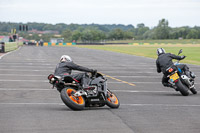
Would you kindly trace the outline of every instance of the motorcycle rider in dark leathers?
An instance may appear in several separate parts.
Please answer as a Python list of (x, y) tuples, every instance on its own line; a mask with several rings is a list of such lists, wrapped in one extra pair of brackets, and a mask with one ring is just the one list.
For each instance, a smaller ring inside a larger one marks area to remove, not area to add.
[[(184, 56), (179, 56), (169, 53), (165, 53), (165, 50), (163, 48), (159, 48), (158, 47), (157, 52), (158, 57), (156, 61), (157, 71), (158, 73), (162, 72), (164, 74), (162, 80), (162, 84), (166, 87), (170, 87), (174, 88), (176, 86), (172, 86), (168, 81), (169, 77), (168, 79), (166, 72), (167, 68), (168, 68), (174, 65), (174, 62), (173, 64), (172, 59), (174, 59), (181, 60), (185, 58), (186, 56), (182, 55)], [(187, 65), (183, 64), (178, 64), (178, 66), (177, 67), (181, 69), (186, 75), (187, 76), (188, 76), (192, 81), (195, 77), (194, 73), (193, 73), (189, 71), (189, 67)]]
[(66, 76), (70, 76), (76, 80), (77, 81), (81, 81), (81, 83), (83, 86), (83, 88), (87, 88), (88, 86), (88, 78), (89, 78), (87, 74), (86, 73), (72, 74), (71, 76), (72, 70), (76, 70), (80, 71), (89, 72), (93, 73), (93, 74), (97, 72), (97, 70), (90, 69), (76, 64), (72, 61), (71, 57), (67, 55), (62, 55), (60, 59), (60, 63), (57, 64), (54, 74), (55, 76), (59, 76), (63, 77)]

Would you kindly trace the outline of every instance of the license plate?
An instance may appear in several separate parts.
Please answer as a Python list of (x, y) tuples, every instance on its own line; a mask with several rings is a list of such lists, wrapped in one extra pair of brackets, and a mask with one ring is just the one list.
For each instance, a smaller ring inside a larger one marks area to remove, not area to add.
[(176, 73), (172, 75), (171, 74), (170, 79), (172, 79), (174, 81), (178, 79), (179, 77), (177, 73)]
[(92, 102), (99, 101), (99, 99), (91, 99)]

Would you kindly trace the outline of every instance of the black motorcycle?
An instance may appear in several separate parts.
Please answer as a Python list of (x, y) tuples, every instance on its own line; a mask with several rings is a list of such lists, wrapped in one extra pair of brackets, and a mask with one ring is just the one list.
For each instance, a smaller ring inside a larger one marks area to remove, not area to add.
[[(180, 93), (184, 96), (188, 96), (189, 94), (189, 89), (193, 94), (197, 94), (197, 92), (194, 85), (194, 80), (195, 76), (194, 73), (190, 72), (190, 77), (191, 77), (190, 79), (187, 75), (186, 77), (186, 74), (177, 66), (180, 65), (179, 60), (176, 62), (174, 62), (174, 65), (170, 67), (166, 70), (166, 72), (168, 75), (167, 77), (169, 78), (168, 82), (177, 90), (175, 91), (180, 91)], [(178, 55), (182, 53), (182, 49), (181, 49), (178, 54)]]
[(66, 76), (62, 77), (58, 76), (53, 76), (55, 75), (51, 74), (48, 76), (49, 83), (53, 85), (53, 89), (55, 86), (60, 93), (60, 95), (62, 100), (65, 104), (67, 106), (73, 110), (82, 110), (86, 107), (101, 107), (106, 105), (110, 107), (111, 108), (117, 108), (121, 105), (120, 104), (119, 100), (116, 95), (107, 88), (107, 80), (103, 75), (99, 73), (95, 73), (95, 74), (89, 76), (89, 74), (85, 73), (88, 75), (88, 79), (89, 87), (87, 88), (83, 88), (81, 83), (75, 79), (70, 76)]

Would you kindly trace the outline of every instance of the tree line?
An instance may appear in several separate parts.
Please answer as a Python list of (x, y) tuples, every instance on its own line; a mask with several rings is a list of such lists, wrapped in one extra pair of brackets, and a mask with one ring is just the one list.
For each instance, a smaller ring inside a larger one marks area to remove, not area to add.
[[(102, 25), (98, 24), (67, 24), (61, 23), (53, 25), (54, 24), (38, 23), (26, 23), (27, 26), (28, 24), (29, 30), (34, 29), (38, 30), (39, 31), (45, 31), (47, 30), (58, 31), (60, 35), (60, 37), (64, 38), (64, 41), (68, 41), (85, 42), (98, 42), (108, 40), (141, 40), (174, 39), (200, 39), (200, 27), (198, 26), (191, 27), (187, 26), (173, 28), (169, 27), (169, 23), (167, 19), (163, 19), (159, 20), (158, 25), (152, 28), (147, 27), (144, 23), (137, 24), (136, 28), (132, 25), (127, 25), (117, 24), (119, 25), (114, 24), (110, 25), (106, 24)], [(11, 29), (14, 28), (18, 29), (19, 25), (23, 25), (23, 23), (18, 23), (0, 22), (0, 35), (8, 35)], [(49, 41), (51, 37), (55, 38), (55, 35), (51, 34), (43, 34), (42, 36), (38, 36), (38, 34), (32, 34), (31, 36), (25, 32), (21, 31), (19, 35), (27, 39), (31, 39), (38, 40), (42, 38), (45, 41)]]

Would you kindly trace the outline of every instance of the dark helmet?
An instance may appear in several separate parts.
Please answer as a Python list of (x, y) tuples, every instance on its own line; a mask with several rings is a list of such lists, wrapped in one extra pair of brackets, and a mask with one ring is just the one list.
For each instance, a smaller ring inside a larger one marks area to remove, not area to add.
[(157, 50), (157, 54), (158, 56), (165, 53), (165, 50), (162, 48), (158, 48)]

